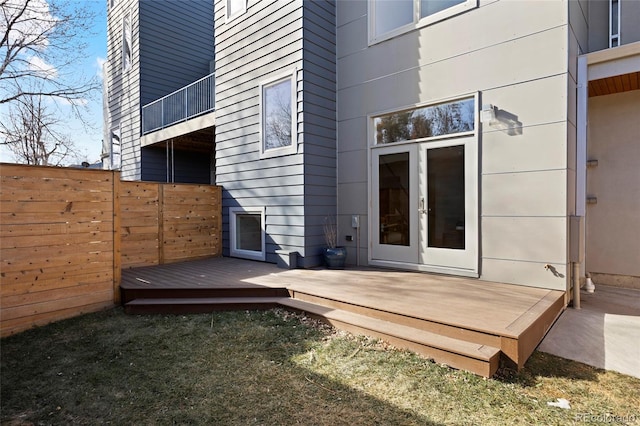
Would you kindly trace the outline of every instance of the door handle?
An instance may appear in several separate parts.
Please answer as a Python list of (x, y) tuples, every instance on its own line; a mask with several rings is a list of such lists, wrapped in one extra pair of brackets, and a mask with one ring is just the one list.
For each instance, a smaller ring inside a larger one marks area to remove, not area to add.
[(425, 207), (425, 200), (423, 196), (422, 198), (421, 196), (419, 205), (419, 209), (418, 211), (423, 214), (427, 213), (427, 209)]

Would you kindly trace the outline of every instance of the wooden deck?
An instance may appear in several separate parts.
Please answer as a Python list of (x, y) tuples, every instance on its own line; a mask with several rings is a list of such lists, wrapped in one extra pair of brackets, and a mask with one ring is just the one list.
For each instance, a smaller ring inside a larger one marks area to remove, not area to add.
[(271, 264), (228, 258), (215, 258), (191, 262), (123, 270), (121, 287), (123, 304), (128, 313), (181, 312), (205, 312), (224, 309), (256, 309), (280, 306), (305, 312), (351, 332), (379, 337), (399, 347), (407, 348), (457, 368), (469, 370), (484, 376), (492, 376), (497, 369), (500, 360), (521, 368), (564, 308), (564, 292), (430, 274), (368, 268), (338, 270), (318, 269), (282, 270)]

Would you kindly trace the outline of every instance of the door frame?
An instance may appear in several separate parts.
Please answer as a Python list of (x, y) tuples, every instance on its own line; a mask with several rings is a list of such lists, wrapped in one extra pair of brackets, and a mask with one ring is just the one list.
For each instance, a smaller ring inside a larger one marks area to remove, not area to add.
[[(479, 162), (480, 154), (480, 122), (479, 118), (480, 96), (479, 92), (473, 93), (384, 111), (368, 115), (368, 186), (368, 231), (369, 235), (368, 250), (368, 264), (376, 266), (479, 278), (480, 253), (479, 249), (480, 233), (480, 198), (479, 194), (480, 170)], [(436, 147), (465, 144), (465, 198), (472, 203), (465, 202), (465, 207), (470, 210), (464, 215), (468, 218), (464, 226), (470, 230), (465, 233), (465, 249), (470, 259), (463, 267), (425, 263), (421, 253), (426, 244), (422, 240), (418, 215), (419, 189), (422, 174), (417, 168), (425, 146)], [(385, 250), (380, 247), (379, 240), (378, 196), (374, 191), (378, 184), (374, 180), (379, 154), (409, 152), (411, 168), (410, 173), (410, 193), (414, 195), (410, 203), (416, 203), (415, 208), (410, 210), (410, 219), (412, 226), (410, 241), (420, 240), (417, 245), (413, 242), (407, 248), (406, 258), (400, 255), (404, 250), (396, 247), (397, 256), (385, 256)], [(375, 144), (374, 118), (381, 115), (453, 101), (466, 99), (474, 97), (474, 130), (468, 132), (379, 145)]]
[(447, 147), (464, 146), (464, 161), (465, 207), (464, 236), (465, 246), (464, 250), (454, 249), (432, 248), (426, 243), (427, 235), (428, 219), (423, 214), (419, 219), (420, 247), (420, 254), (419, 263), (424, 266), (438, 269), (445, 268), (454, 271), (469, 271), (477, 274), (478, 264), (478, 183), (478, 163), (476, 141), (473, 136), (468, 136), (430, 142), (423, 142), (418, 144), (420, 170), (418, 174), (419, 196), (428, 200), (427, 161), (426, 162), (427, 150)]

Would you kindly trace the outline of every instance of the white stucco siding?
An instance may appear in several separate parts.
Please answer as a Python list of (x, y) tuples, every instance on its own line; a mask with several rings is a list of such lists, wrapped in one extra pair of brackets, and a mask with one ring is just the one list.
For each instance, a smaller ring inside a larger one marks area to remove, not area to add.
[(636, 90), (617, 94), (589, 98), (589, 125), (588, 158), (599, 162), (596, 167), (590, 167), (587, 172), (587, 195), (597, 200), (597, 204), (588, 204), (587, 209), (587, 233), (586, 266), (588, 272), (604, 274), (629, 276), (640, 282), (640, 190), (640, 171), (638, 167), (640, 156), (640, 123), (638, 119), (638, 111), (640, 107), (640, 91)]

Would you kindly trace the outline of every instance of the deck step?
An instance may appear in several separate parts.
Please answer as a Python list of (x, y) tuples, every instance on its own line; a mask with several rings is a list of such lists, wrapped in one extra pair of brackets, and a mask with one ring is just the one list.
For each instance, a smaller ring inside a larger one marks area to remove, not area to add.
[(124, 304), (137, 299), (171, 299), (184, 298), (188, 299), (211, 298), (232, 298), (253, 297), (257, 298), (268, 297), (288, 297), (288, 291), (284, 288), (274, 288), (257, 286), (245, 287), (216, 287), (212, 288), (202, 287), (184, 287), (180, 286), (172, 287), (155, 287), (133, 286), (125, 284), (120, 286), (122, 303)]
[(209, 312), (227, 310), (246, 310), (269, 309), (276, 307), (281, 303), (284, 297), (223, 297), (201, 298), (142, 298), (133, 300), (126, 303), (124, 306), (126, 314), (159, 314), (207, 313)]
[(397, 347), (408, 349), (428, 357), (439, 363), (443, 363), (455, 368), (467, 370), (486, 377), (490, 377), (496, 372), (499, 365), (500, 350), (494, 347), (461, 340), (363, 315), (290, 298), (284, 298), (277, 303), (293, 310), (301, 311), (324, 320), (337, 328), (359, 334), (380, 338)]

